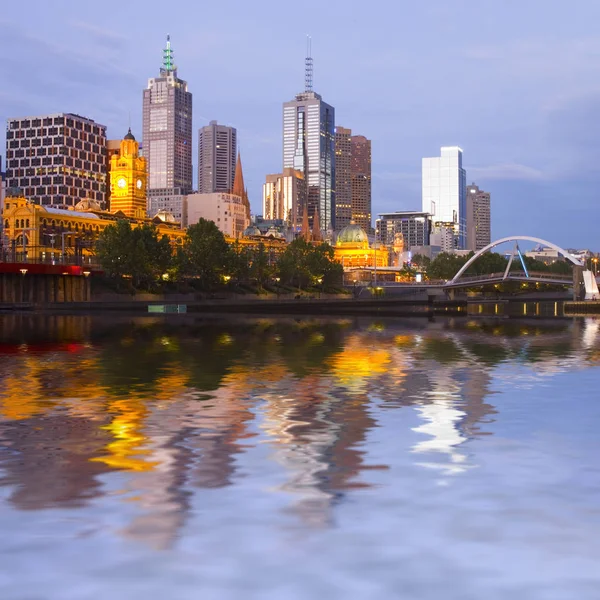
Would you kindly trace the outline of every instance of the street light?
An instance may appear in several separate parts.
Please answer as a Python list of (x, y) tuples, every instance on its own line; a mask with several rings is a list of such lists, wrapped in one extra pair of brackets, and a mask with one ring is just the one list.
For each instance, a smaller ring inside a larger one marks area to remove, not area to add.
[(596, 257), (592, 258), (593, 266), (594, 276), (597, 276), (597, 269), (598, 259), (599, 258)]
[(65, 231), (67, 232), (61, 232), (62, 242), (62, 248), (61, 261), (64, 265), (65, 259), (65, 235), (73, 235), (77, 232), (69, 231)]

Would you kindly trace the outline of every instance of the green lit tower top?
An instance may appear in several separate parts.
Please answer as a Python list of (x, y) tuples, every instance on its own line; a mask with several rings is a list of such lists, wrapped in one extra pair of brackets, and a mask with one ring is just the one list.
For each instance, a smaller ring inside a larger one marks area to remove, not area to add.
[(170, 35), (167, 35), (167, 41), (166, 46), (163, 50), (163, 64), (161, 68), (161, 75), (165, 75), (172, 74), (177, 77), (177, 68), (174, 62), (174, 54), (172, 48), (171, 49)]

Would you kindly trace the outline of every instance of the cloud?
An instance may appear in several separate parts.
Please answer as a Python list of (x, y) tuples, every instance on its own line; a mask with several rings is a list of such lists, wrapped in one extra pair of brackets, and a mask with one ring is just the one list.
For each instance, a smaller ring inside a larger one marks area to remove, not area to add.
[(114, 45), (123, 46), (127, 41), (125, 37), (111, 30), (104, 29), (92, 24), (81, 21), (70, 21), (69, 24), (73, 27), (88, 35), (90, 35), (97, 41), (103, 44), (114, 46)]
[(480, 167), (470, 167), (467, 172), (468, 178), (495, 180), (536, 181), (540, 181), (546, 178), (545, 174), (540, 170), (529, 166), (513, 163), (498, 164)]

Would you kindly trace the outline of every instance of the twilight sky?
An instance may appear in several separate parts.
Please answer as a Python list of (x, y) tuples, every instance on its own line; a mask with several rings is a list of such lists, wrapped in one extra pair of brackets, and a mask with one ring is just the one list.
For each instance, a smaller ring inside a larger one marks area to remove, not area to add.
[[(123, 137), (131, 115), (133, 133), (141, 140), (142, 91), (148, 78), (158, 74), (166, 34), (170, 32), (180, 77), (187, 80), (194, 97), (194, 130), (213, 119), (237, 128), (253, 212), (261, 213), (261, 188), (265, 174), (282, 170), (282, 103), (302, 91), (306, 33), (311, 35), (315, 65), (314, 89), (336, 108), (336, 123), (373, 139), (373, 212), (421, 209), (421, 157), (438, 155), (441, 145), (461, 145), (468, 178), (492, 193), (492, 239), (511, 234), (537, 235), (566, 247), (587, 247), (598, 251), (599, 142), (600, 102), (600, 2), (596, 0), (455, 0), (401, 1), (303, 0), (300, 4), (273, 0), (219, 0), (215, 2), (124, 0), (116, 4), (78, 0), (22, 0), (4, 4), (0, 16), (0, 37), (5, 54), (0, 99), (0, 118), (73, 111), (107, 125), (109, 138)], [(5, 134), (1, 128), (0, 153), (4, 156)], [(197, 164), (194, 136), (194, 170)]]

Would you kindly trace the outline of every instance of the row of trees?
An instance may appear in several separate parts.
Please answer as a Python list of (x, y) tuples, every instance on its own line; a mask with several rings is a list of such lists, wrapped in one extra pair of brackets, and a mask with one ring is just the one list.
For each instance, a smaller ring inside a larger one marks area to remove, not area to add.
[(124, 277), (131, 278), (134, 287), (149, 288), (161, 279), (172, 281), (194, 280), (203, 290), (212, 290), (221, 283), (228, 282), (264, 287), (275, 282), (285, 286), (291, 286), (302, 289), (317, 285), (322, 288), (332, 288), (341, 285), (343, 272), (341, 264), (335, 261), (333, 248), (327, 244), (312, 245), (303, 239), (298, 239), (289, 244), (281, 255), (276, 255), (261, 243), (254, 247), (243, 246), (238, 242), (230, 246), (222, 233), (212, 221), (201, 219), (198, 223), (189, 227), (181, 245), (173, 251), (167, 235), (160, 237), (156, 228), (151, 225), (132, 228), (129, 222), (121, 220), (109, 226), (100, 234), (96, 247), (96, 254), (107, 275), (120, 280)]
[[(425, 271), (430, 279), (452, 279), (456, 274), (475, 253), (471, 252), (466, 257), (448, 253), (441, 253), (433, 260), (418, 254), (413, 257), (412, 263)], [(502, 255), (494, 252), (487, 252), (477, 259), (468, 269), (464, 275), (469, 276), (505, 272), (509, 260)], [(572, 264), (566, 261), (558, 261), (549, 265), (526, 256), (522, 257), (529, 272), (545, 272), (561, 274), (570, 274), (572, 270)], [(522, 270), (520, 259), (516, 256), (511, 266), (511, 271), (517, 271)]]

